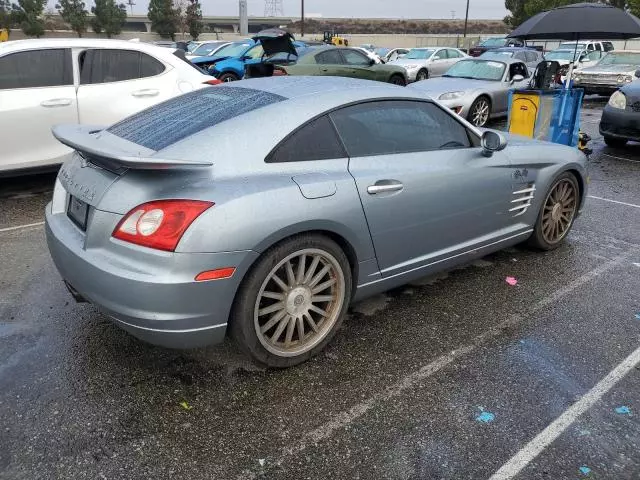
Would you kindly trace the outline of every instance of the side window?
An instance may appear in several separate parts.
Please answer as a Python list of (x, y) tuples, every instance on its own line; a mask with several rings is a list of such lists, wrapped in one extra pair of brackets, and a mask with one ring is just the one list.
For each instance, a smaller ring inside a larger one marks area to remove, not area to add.
[(346, 147), (348, 156), (355, 157), (396, 154), (454, 148), (468, 148), (471, 144), (465, 127), (454, 118), (432, 103), (415, 101), (380, 101), (361, 104), (344, 108), (330, 114)]
[(597, 43), (595, 46), (596, 50), (598, 51), (602, 51), (602, 48), (600, 43)]
[(610, 42), (603, 42), (604, 50), (606, 52), (608, 52), (614, 50), (614, 47), (612, 43)]
[(371, 62), (368, 57), (361, 53), (353, 50), (347, 49), (343, 49), (342, 53), (347, 64), (350, 65), (365, 66), (369, 66)]
[(459, 55), (458, 51), (457, 51), (453, 49), (447, 49), (447, 54), (449, 59), (452, 59), (459, 58), (460, 55)]
[(34, 88), (73, 85), (73, 73), (70, 49), (42, 49), (12, 53), (0, 58), (0, 89)]
[(103, 49), (91, 49), (81, 53), (79, 58), (80, 68), (80, 84), (96, 84), (123, 81), (154, 76), (162, 73), (165, 69), (164, 65), (153, 57), (141, 52), (129, 50)]
[(440, 60), (445, 59), (447, 58), (446, 54), (446, 50), (439, 50), (433, 55), (432, 60)]
[(282, 143), (264, 160), (268, 163), (275, 163), (333, 159), (345, 158), (347, 156), (331, 122), (326, 115), (310, 122), (295, 132)]
[(252, 59), (259, 59), (263, 57), (264, 51), (263, 47), (260, 44), (253, 47), (247, 51), (247, 52), (243, 55), (249, 57)]
[(344, 62), (342, 57), (337, 49), (335, 50), (329, 50), (316, 55), (315, 58), (317, 64), (327, 65), (332, 64), (343, 64)]

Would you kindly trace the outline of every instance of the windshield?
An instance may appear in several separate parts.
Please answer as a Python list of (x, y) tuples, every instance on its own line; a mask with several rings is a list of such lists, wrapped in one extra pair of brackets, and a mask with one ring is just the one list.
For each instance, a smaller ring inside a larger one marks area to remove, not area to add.
[(570, 61), (580, 56), (581, 52), (582, 51), (578, 50), (574, 58), (574, 50), (557, 50), (549, 53), (545, 55), (545, 60), (555, 61), (559, 60), (563, 60)]
[(208, 56), (212, 54), (212, 52), (216, 50), (219, 46), (223, 44), (223, 42), (218, 42), (216, 43), (209, 43), (203, 44), (199, 46), (194, 50), (192, 50), (192, 54), (198, 56)]
[(485, 80), (500, 81), (502, 78), (507, 64), (498, 61), (484, 60), (464, 60), (456, 63), (446, 72), (445, 77), (453, 77)]
[(597, 65), (640, 65), (640, 53), (622, 53), (609, 52)]
[(413, 49), (409, 51), (409, 53), (403, 58), (408, 59), (426, 59), (430, 58), (434, 51), (433, 49)]
[(506, 43), (506, 39), (502, 38), (490, 38), (480, 43), (479, 46), (488, 47), (497, 47), (504, 46)]
[(375, 53), (380, 56), (384, 56), (391, 51), (387, 48), (379, 48), (375, 50)]
[(192, 52), (200, 46), (200, 44), (195, 42), (193, 43), (188, 44), (187, 48), (187, 52), (190, 53)]
[(249, 43), (232, 43), (222, 48), (216, 52), (216, 56), (237, 57), (244, 53), (251, 44)]

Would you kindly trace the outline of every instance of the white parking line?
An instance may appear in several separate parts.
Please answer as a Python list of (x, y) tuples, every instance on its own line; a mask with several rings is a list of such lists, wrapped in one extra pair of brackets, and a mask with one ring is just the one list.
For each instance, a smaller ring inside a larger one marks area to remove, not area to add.
[(612, 155), (605, 153), (601, 154), (603, 155), (614, 159), (626, 161), (634, 163), (640, 163), (640, 161), (617, 156)]
[(46, 222), (36, 222), (36, 223), (21, 225), (16, 226), (12, 227), (0, 228), (0, 233), (5, 232), (23, 229), (42, 226)]
[(634, 368), (640, 364), (640, 348), (638, 348), (589, 391), (577, 402), (568, 409), (517, 453), (488, 480), (508, 480), (513, 478), (555, 440), (583, 414), (597, 402)]
[[(394, 384), (355, 405), (348, 410), (336, 414), (331, 420), (311, 431), (305, 433), (293, 444), (282, 449), (276, 458), (267, 460), (267, 469), (282, 465), (287, 459), (300, 453), (309, 447), (332, 437), (338, 430), (348, 427), (374, 407), (380, 403), (388, 401), (398, 396), (408, 389), (431, 377), (453, 362), (467, 355), (491, 340), (504, 334), (504, 330), (514, 326), (530, 318), (532, 314), (561, 299), (600, 275), (626, 263), (633, 252), (629, 251), (617, 256), (611, 260), (582, 275), (572, 282), (534, 304), (530, 311), (522, 314), (514, 314), (507, 319), (475, 337), (470, 344), (459, 348), (439, 357), (430, 363), (404, 377)], [(238, 476), (238, 480), (254, 480), (258, 478), (259, 474), (251, 470), (245, 470)]]
[(595, 199), (607, 202), (623, 205), (638, 208), (640, 208), (640, 205), (633, 204), (604, 198), (596, 196), (593, 196), (589, 195), (588, 198)]

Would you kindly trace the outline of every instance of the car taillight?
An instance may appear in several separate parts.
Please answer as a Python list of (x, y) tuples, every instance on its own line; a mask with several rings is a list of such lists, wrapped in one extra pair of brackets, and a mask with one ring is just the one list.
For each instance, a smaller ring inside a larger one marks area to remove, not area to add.
[(158, 200), (139, 205), (127, 213), (114, 229), (112, 236), (120, 240), (155, 249), (167, 251), (174, 251), (183, 235), (192, 222), (207, 209), (213, 206), (213, 202), (190, 200)]
[(288, 74), (285, 69), (277, 67), (273, 69), (273, 76), (287, 76)]
[(208, 80), (204, 82), (203, 83), (203, 84), (214, 85), (218, 85), (222, 83), (224, 83), (223, 82), (215, 78), (210, 79), (212, 80)]

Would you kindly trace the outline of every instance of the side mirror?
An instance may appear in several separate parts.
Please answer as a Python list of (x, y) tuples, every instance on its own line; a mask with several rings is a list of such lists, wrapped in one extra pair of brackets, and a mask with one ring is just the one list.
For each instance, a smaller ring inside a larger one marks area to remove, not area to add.
[(490, 157), (494, 154), (492, 153), (503, 150), (507, 145), (507, 141), (505, 137), (501, 134), (497, 132), (490, 130), (486, 130), (482, 135), (481, 139), (482, 153), (484, 157)]
[(517, 75), (514, 75), (511, 81), (511, 84), (522, 82), (525, 78), (525, 77), (519, 74), (515, 74)]
[(244, 61), (250, 60), (253, 57), (246, 55), (245, 55), (241, 57), (241, 60)]
[(369, 65), (372, 66), (376, 64), (376, 61), (374, 59), (370, 59), (369, 61)]
[(640, 69), (636, 70), (634, 75), (636, 78), (640, 78)]

